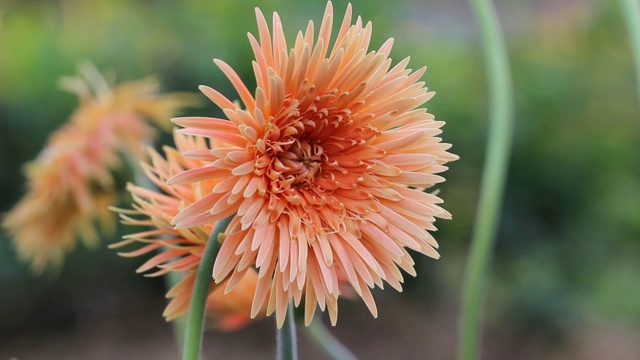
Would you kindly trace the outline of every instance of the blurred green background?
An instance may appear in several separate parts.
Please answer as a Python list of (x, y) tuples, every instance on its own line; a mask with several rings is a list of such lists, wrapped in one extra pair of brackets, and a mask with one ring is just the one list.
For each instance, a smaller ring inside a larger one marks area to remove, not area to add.
[[(491, 275), (485, 315), (484, 359), (638, 359), (640, 352), (640, 115), (628, 34), (617, 1), (555, 0), (498, 1), (497, 6), (506, 33), (515, 86), (516, 128), (502, 220)], [(7, 212), (25, 191), (21, 166), (36, 156), (50, 133), (66, 121), (76, 105), (76, 97), (57, 88), (58, 77), (75, 74), (76, 63), (89, 59), (101, 69), (114, 71), (119, 82), (158, 74), (166, 91), (194, 91), (204, 83), (235, 99), (233, 89), (210, 59), (219, 57), (234, 67), (250, 88), (255, 84), (251, 71), (252, 53), (245, 33), (256, 31), (253, 7), (259, 6), (265, 14), (279, 11), (288, 37), (294, 36), (311, 19), (319, 23), (326, 2), (201, 0), (85, 1), (1, 0), (0, 11), (0, 212)], [(402, 1), (352, 1), (355, 13), (374, 24), (372, 47), (378, 47), (387, 37), (395, 37), (394, 61), (411, 55), (411, 67), (429, 66), (424, 81), (439, 94), (426, 105), (436, 118), (447, 121), (444, 138), (462, 159), (450, 165), (441, 194), (454, 220), (438, 222), (442, 258), (437, 261), (416, 256), (419, 277), (408, 280), (403, 295), (391, 289), (375, 292), (381, 317), (373, 320), (361, 302), (342, 301), (336, 334), (362, 359), (453, 359), (462, 279), (474, 219), (487, 130), (487, 94), (482, 53), (472, 12), (464, 0)], [(64, 269), (37, 277), (30, 274), (26, 265), (17, 261), (7, 234), (0, 232), (0, 359), (177, 359), (170, 328), (160, 316), (165, 303), (162, 279), (146, 279), (133, 272), (142, 259), (124, 259), (105, 248), (117, 238), (106, 238), (97, 250), (80, 249), (68, 257)], [(216, 358), (273, 359), (274, 320), (268, 318), (236, 333), (207, 332), (204, 353)], [(305, 359), (323, 359), (322, 353), (301, 335), (301, 356)], [(214, 116), (220, 111), (209, 104), (187, 113)], [(337, 19), (341, 19), (347, 2), (333, 1)]]

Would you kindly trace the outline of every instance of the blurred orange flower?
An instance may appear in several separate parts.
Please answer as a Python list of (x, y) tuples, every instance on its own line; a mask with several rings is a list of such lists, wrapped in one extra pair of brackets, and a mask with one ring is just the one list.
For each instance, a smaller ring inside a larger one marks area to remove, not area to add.
[(208, 297), (206, 307), (206, 316), (214, 321), (214, 326), (220, 329), (228, 331), (237, 330), (249, 324), (252, 320), (250, 316), (251, 312), (251, 306), (258, 279), (258, 273), (251, 268), (244, 276), (242, 280), (234, 287), (232, 291), (225, 295), (224, 286), (217, 287)]
[(437, 244), (428, 231), (435, 231), (434, 218), (450, 218), (450, 214), (438, 205), (443, 200), (423, 191), (446, 179), (436, 174), (446, 170), (445, 163), (458, 159), (438, 137), (444, 124), (419, 107), (434, 95), (419, 80), (426, 68), (413, 72), (407, 68), (408, 58), (391, 67), (392, 61), (388, 56), (394, 41), (388, 40), (378, 50), (370, 51), (371, 23), (364, 25), (359, 17), (352, 26), (350, 5), (332, 47), (329, 51), (333, 17), (332, 4), (328, 3), (316, 42), (313, 22), (297, 36), (292, 50), (288, 50), (279, 16), (274, 12), (272, 34), (261, 11), (257, 10), (259, 41), (248, 35), (256, 58), (253, 64), (257, 85), (253, 95), (231, 67), (222, 61), (214, 60), (235, 87), (246, 109), (240, 107), (212, 88), (201, 86), (201, 91), (224, 111), (229, 120), (203, 117), (178, 118), (173, 121), (183, 127), (179, 132), (216, 142), (210, 148), (184, 152), (185, 156), (203, 162), (170, 178), (170, 186), (200, 186), (193, 202), (184, 204), (172, 221), (178, 231), (190, 231), (236, 214), (229, 226), (214, 265), (213, 276), (216, 283), (228, 282), (226, 288), (229, 292), (250, 269), (257, 268), (258, 278), (250, 315), (257, 316), (267, 304), (267, 316), (275, 311), (278, 325), (282, 326), (288, 305), (292, 300), (297, 307), (305, 297), (305, 322), (309, 325), (317, 306), (327, 310), (334, 325), (337, 320), (340, 276), (345, 276), (375, 317), (377, 312), (370, 288), (383, 286), (383, 280), (400, 292), (403, 278), (399, 268), (414, 276), (413, 262), (407, 248), (438, 259)]
[(150, 79), (127, 83), (111, 89), (100, 73), (88, 63), (80, 67), (80, 77), (64, 79), (64, 85), (79, 96), (80, 105), (67, 124), (53, 134), (38, 158), (26, 165), (26, 172), (28, 192), (5, 217), (2, 225), (12, 234), (15, 247), (20, 257), (30, 262), (34, 272), (43, 272), (47, 267), (61, 265), (65, 254), (74, 248), (77, 236), (88, 246), (96, 244), (99, 236), (94, 222), (98, 220), (103, 230), (110, 231), (113, 225), (113, 217), (107, 208), (115, 199), (114, 179), (111, 171), (121, 166), (120, 154), (137, 162), (143, 159), (146, 142), (156, 136), (156, 130), (144, 120), (149, 119), (164, 128), (170, 127), (169, 118), (180, 108), (193, 102), (192, 95), (176, 94), (159, 95), (159, 85), (157, 81)]

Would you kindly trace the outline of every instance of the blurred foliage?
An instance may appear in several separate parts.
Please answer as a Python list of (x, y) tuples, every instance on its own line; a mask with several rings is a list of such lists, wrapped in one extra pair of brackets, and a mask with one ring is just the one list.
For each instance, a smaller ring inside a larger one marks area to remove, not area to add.
[[(567, 333), (589, 319), (625, 322), (640, 329), (640, 287), (636, 286), (640, 267), (640, 168), (637, 158), (640, 148), (640, 126), (630, 49), (625, 29), (615, 2), (575, 4), (553, 15), (525, 2), (506, 23), (517, 102), (516, 132), (501, 228), (492, 273), (487, 314), (490, 324), (499, 324), (523, 335), (535, 333), (553, 337)], [(199, 0), (180, 2), (157, 0), (88, 2), (80, 0), (40, 1), (11, 1), (0, 6), (0, 212), (10, 209), (24, 191), (20, 165), (36, 156), (49, 133), (64, 123), (75, 106), (75, 98), (56, 87), (59, 76), (73, 74), (78, 61), (88, 58), (102, 69), (111, 69), (121, 81), (158, 73), (168, 91), (196, 91), (198, 84), (207, 84), (234, 98), (233, 89), (210, 59), (221, 58), (234, 67), (250, 88), (254, 85), (251, 72), (252, 53), (245, 32), (257, 32), (252, 9), (258, 5), (265, 14), (278, 10), (290, 39), (310, 18), (319, 21), (325, 2), (263, 1), (242, 2)], [(442, 260), (419, 259), (418, 279), (408, 279), (409, 291), (417, 301), (457, 303), (474, 215), (485, 144), (487, 99), (481, 52), (468, 10), (458, 2), (420, 2), (354, 1), (354, 13), (374, 23), (372, 47), (379, 46), (388, 37), (395, 37), (394, 60), (410, 55), (413, 68), (429, 65), (424, 81), (439, 94), (428, 104), (430, 112), (446, 122), (444, 137), (461, 157), (446, 175), (448, 180), (441, 188), (446, 208), (454, 214), (454, 221), (439, 221)], [(54, 284), (101, 276), (114, 276), (150, 286), (131, 271), (135, 264), (104, 250), (100, 255), (84, 250), (72, 255), (61, 276), (35, 280), (14, 258), (8, 239), (3, 234), (0, 245), (0, 312), (14, 315), (0, 326), (5, 332), (29, 316), (28, 299), (36, 299)], [(221, 115), (212, 104), (190, 111), (196, 114)], [(337, 20), (342, 16), (347, 1), (333, 1)], [(510, 4), (504, 11), (512, 11), (516, 5)]]

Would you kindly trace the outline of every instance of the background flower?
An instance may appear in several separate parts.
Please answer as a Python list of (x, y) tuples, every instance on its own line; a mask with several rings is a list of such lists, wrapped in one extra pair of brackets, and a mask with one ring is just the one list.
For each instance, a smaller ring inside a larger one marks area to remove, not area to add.
[(156, 136), (156, 131), (145, 119), (151, 119), (159, 125), (168, 126), (166, 119), (182, 107), (194, 102), (190, 95), (178, 94), (159, 95), (159, 85), (157, 81), (150, 79), (122, 84), (112, 90), (99, 72), (91, 65), (87, 63), (80, 66), (80, 77), (64, 79), (63, 84), (79, 96), (80, 105), (67, 124), (53, 134), (37, 159), (27, 164), (25, 171), (28, 183), (28, 191), (24, 198), (7, 214), (2, 224), (12, 235), (14, 244), (19, 256), (30, 262), (35, 272), (43, 272), (47, 267), (61, 265), (65, 254), (75, 247), (76, 238), (80, 238), (86, 245), (95, 246), (99, 237), (94, 221), (99, 220), (104, 231), (111, 233), (113, 229), (113, 218), (106, 207), (115, 201), (116, 193), (113, 171), (121, 166), (121, 155), (130, 159), (133, 165), (142, 159), (147, 142)]
[[(171, 299), (163, 314), (168, 321), (173, 320), (182, 315), (189, 309), (197, 269), (200, 263), (202, 254), (215, 224), (211, 223), (180, 229), (174, 229), (170, 222), (181, 209), (190, 205), (207, 194), (220, 182), (219, 178), (197, 184), (167, 185), (165, 180), (187, 169), (199, 168), (204, 165), (203, 161), (186, 158), (182, 153), (195, 155), (209, 152), (210, 148), (203, 138), (198, 138), (174, 133), (176, 148), (164, 146), (164, 157), (150, 148), (150, 164), (143, 164), (143, 170), (156, 189), (150, 189), (130, 184), (127, 187), (134, 199), (133, 209), (113, 209), (120, 213), (123, 224), (145, 228), (141, 231), (124, 236), (123, 241), (113, 244), (110, 248), (119, 248), (131, 245), (143, 245), (135, 250), (119, 253), (123, 257), (135, 257), (147, 254), (155, 254), (137, 269), (139, 273), (152, 271), (146, 276), (158, 276), (173, 272), (179, 273), (182, 278), (166, 295)], [(248, 270), (246, 279), (241, 276), (234, 279), (240, 287), (228, 294), (211, 280), (207, 310), (207, 314), (220, 329), (235, 330), (249, 323), (249, 309), (246, 309), (247, 293), (252, 293), (255, 289), (256, 275), (254, 270)]]
[(232, 291), (225, 295), (225, 288), (221, 286), (214, 290), (208, 297), (206, 307), (206, 316), (213, 320), (215, 327), (220, 329), (229, 331), (238, 330), (244, 327), (254, 320), (250, 317), (251, 311), (251, 306), (258, 278), (257, 272), (251, 268), (244, 276), (238, 285), (236, 285)]

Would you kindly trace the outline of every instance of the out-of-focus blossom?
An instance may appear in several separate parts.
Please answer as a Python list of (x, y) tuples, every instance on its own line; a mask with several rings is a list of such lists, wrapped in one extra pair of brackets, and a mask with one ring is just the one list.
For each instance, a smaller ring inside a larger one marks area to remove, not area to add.
[(237, 330), (249, 324), (253, 320), (250, 316), (251, 312), (251, 306), (258, 278), (257, 272), (251, 268), (244, 276), (240, 283), (233, 288), (228, 294), (225, 294), (225, 286), (218, 286), (209, 296), (207, 300), (206, 315), (209, 319), (212, 319), (216, 328), (229, 331)]
[(437, 243), (428, 231), (435, 231), (435, 218), (450, 218), (450, 214), (439, 206), (441, 198), (423, 191), (446, 179), (436, 174), (446, 171), (445, 163), (458, 159), (438, 137), (444, 124), (419, 107), (434, 95), (419, 80), (426, 68), (414, 72), (407, 68), (408, 58), (393, 66), (389, 56), (393, 40), (386, 41), (378, 50), (369, 50), (372, 23), (364, 25), (359, 17), (352, 25), (350, 5), (346, 12), (333, 47), (329, 49), (333, 20), (332, 6), (329, 2), (316, 41), (313, 22), (297, 35), (291, 51), (287, 45), (280, 19), (274, 12), (271, 32), (261, 12), (257, 10), (259, 40), (248, 35), (256, 58), (253, 64), (257, 85), (255, 92), (250, 92), (231, 67), (220, 60), (214, 60), (234, 85), (244, 105), (243, 109), (210, 87), (202, 86), (201, 91), (223, 110), (228, 119), (197, 117), (173, 119), (182, 128), (181, 133), (209, 139), (216, 144), (210, 148), (184, 152), (185, 156), (203, 163), (169, 178), (170, 186), (198, 186), (197, 195), (182, 207), (172, 221), (179, 232), (210, 225), (234, 214), (214, 265), (213, 276), (216, 283), (228, 282), (226, 289), (230, 291), (249, 270), (257, 268), (258, 278), (252, 302), (252, 316), (258, 315), (267, 304), (267, 316), (275, 311), (278, 325), (282, 326), (290, 301), (297, 305), (305, 298), (305, 322), (309, 325), (317, 306), (328, 311), (333, 325), (337, 320), (340, 276), (344, 276), (376, 317), (377, 311), (370, 289), (386, 282), (400, 292), (403, 279), (400, 269), (415, 276), (414, 263), (407, 248), (438, 259)]
[(76, 239), (80, 238), (87, 246), (95, 245), (99, 237), (95, 221), (99, 222), (103, 231), (109, 232), (113, 226), (113, 217), (108, 208), (116, 196), (112, 171), (121, 166), (121, 156), (129, 158), (136, 163), (144, 158), (144, 150), (149, 140), (155, 137), (157, 130), (148, 123), (147, 118), (162, 128), (170, 127), (169, 118), (180, 108), (194, 103), (192, 95), (178, 94), (159, 94), (159, 83), (152, 79), (124, 83), (112, 89), (99, 72), (89, 64), (80, 67), (80, 77), (64, 79), (64, 85), (78, 95), (80, 104), (67, 123), (52, 135), (39, 156), (25, 167), (28, 191), (3, 220), (3, 227), (11, 233), (16, 250), (20, 257), (30, 262), (34, 271), (41, 272), (51, 266), (60, 266), (66, 253), (75, 247)]
[[(135, 257), (151, 253), (156, 254), (138, 268), (138, 272), (151, 272), (146, 276), (159, 276), (171, 271), (180, 273), (183, 279), (166, 294), (171, 300), (164, 313), (167, 320), (172, 320), (186, 312), (189, 307), (197, 270), (205, 247), (215, 223), (208, 223), (184, 229), (174, 229), (170, 222), (180, 210), (209, 193), (221, 182), (218, 178), (193, 184), (168, 185), (164, 182), (174, 175), (188, 169), (199, 168), (206, 163), (185, 157), (182, 153), (194, 154), (211, 151), (204, 139), (174, 133), (176, 148), (164, 146), (165, 157), (153, 150), (149, 150), (151, 163), (142, 165), (144, 172), (156, 188), (152, 189), (129, 184), (127, 188), (131, 193), (134, 201), (133, 209), (116, 209), (125, 225), (144, 227), (142, 231), (124, 236), (123, 241), (113, 244), (111, 248), (139, 245), (144, 245), (132, 251), (119, 253), (123, 256)], [(250, 313), (246, 306), (247, 294), (253, 294), (257, 276), (254, 270), (248, 269), (245, 276), (237, 276), (232, 281), (239, 282), (239, 287), (225, 296), (224, 288), (216, 287), (212, 279), (207, 309), (209, 317), (213, 318), (220, 328), (231, 330), (244, 326), (248, 321)]]

